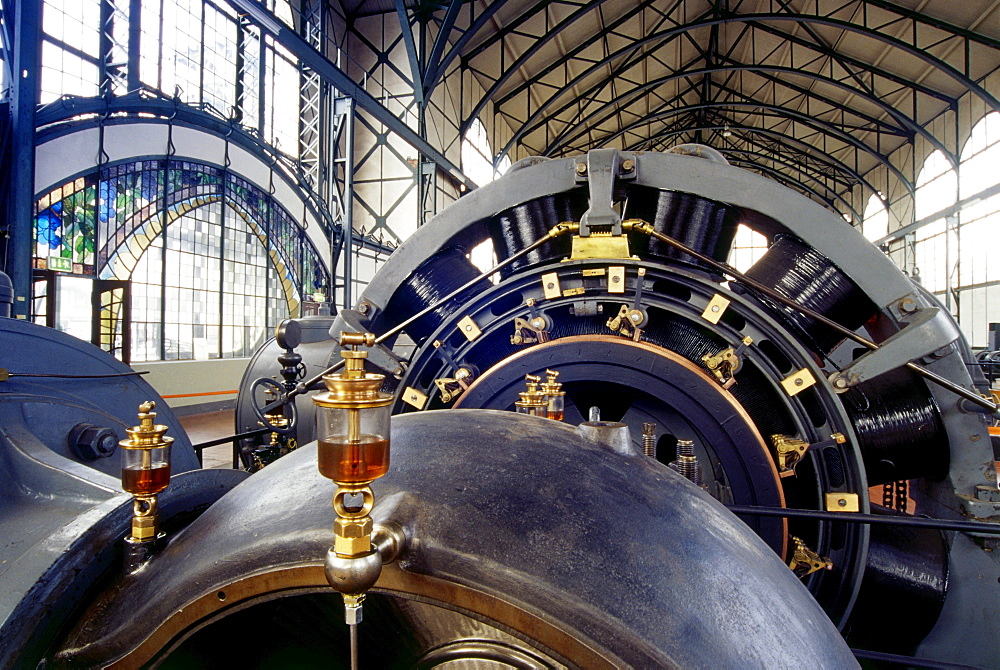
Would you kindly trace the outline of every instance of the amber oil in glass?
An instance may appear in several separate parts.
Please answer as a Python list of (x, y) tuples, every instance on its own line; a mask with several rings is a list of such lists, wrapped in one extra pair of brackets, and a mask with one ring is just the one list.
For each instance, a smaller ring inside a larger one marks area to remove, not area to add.
[(329, 436), (318, 441), (318, 468), (322, 475), (338, 483), (365, 483), (370, 482), (386, 473), (390, 465), (389, 450), (389, 441), (378, 435), (363, 435), (353, 441), (344, 436)]
[(170, 464), (166, 462), (153, 462), (149, 468), (144, 468), (139, 465), (122, 469), (122, 484), (125, 491), (134, 495), (144, 496), (158, 493), (167, 488), (170, 478)]

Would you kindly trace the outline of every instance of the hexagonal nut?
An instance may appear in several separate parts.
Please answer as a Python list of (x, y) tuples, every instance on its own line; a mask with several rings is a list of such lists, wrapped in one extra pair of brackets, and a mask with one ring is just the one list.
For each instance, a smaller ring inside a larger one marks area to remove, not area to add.
[(91, 461), (112, 456), (117, 451), (119, 438), (111, 428), (101, 427), (92, 424), (82, 423), (76, 425), (67, 436), (67, 441), (72, 452), (82, 460)]
[(370, 535), (373, 528), (373, 522), (370, 516), (366, 516), (360, 519), (353, 519), (337, 518), (334, 523), (334, 532), (339, 537), (356, 538)]
[(369, 536), (357, 538), (347, 538), (336, 535), (334, 545), (334, 551), (338, 554), (349, 556), (353, 556), (365, 553), (371, 550), (371, 541)]
[(976, 485), (975, 495), (977, 500), (988, 502), (1000, 502), (1000, 489), (995, 485)]

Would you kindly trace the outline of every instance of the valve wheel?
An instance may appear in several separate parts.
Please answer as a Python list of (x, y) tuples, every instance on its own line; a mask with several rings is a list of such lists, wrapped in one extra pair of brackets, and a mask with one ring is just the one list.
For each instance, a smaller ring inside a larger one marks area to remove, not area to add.
[[(252, 401), (251, 405), (255, 416), (268, 430), (284, 435), (292, 434), (297, 428), (297, 410), (294, 400), (289, 400), (283, 386), (275, 380), (268, 378), (260, 378), (253, 383), (250, 390)], [(275, 409), (279, 407), (287, 408), (284, 416), (287, 420), (287, 425), (277, 425), (272, 422), (273, 414), (269, 416), (267, 412), (268, 408)], [(273, 392), (277, 398), (272, 402), (261, 405), (257, 391), (261, 388)]]

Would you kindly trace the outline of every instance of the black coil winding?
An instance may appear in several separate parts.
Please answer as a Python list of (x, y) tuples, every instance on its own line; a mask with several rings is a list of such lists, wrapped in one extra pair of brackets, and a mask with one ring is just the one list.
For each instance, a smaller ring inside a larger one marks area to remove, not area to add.
[[(480, 275), (480, 271), (470, 262), (463, 248), (451, 247), (440, 251), (424, 261), (393, 295), (385, 309), (385, 319), (392, 324), (398, 324), (433, 304), (443, 297)], [(444, 303), (406, 328), (405, 332), (416, 342), (422, 342), (452, 313), (466, 296), (461, 295)]]
[[(587, 206), (586, 194), (570, 192), (547, 196), (515, 206), (497, 215), (487, 224), (498, 260), (503, 261), (541, 238), (554, 226), (561, 222), (579, 221)], [(562, 237), (540, 247), (500, 272), (504, 278), (524, 268), (553, 259), (569, 256), (569, 237)]]
[[(859, 328), (877, 312), (877, 308), (862, 290), (824, 255), (793, 237), (779, 235), (763, 257), (745, 273), (748, 277), (772, 288), (780, 294), (852, 330)], [(840, 333), (790, 308), (773, 304), (765, 298), (760, 298), (806, 334), (819, 352), (830, 353), (844, 338)]]
[(948, 443), (937, 406), (923, 382), (912, 372), (903, 367), (859, 385), (840, 396), (855, 428), (868, 479), (868, 486), (894, 481), (926, 477), (939, 480), (947, 473), (949, 461)]
[[(690, 194), (636, 186), (629, 190), (624, 215), (625, 219), (639, 218), (652, 225), (656, 231), (678, 240), (699, 252), (724, 263), (727, 259), (739, 224), (738, 211), (728, 205)], [(633, 252), (661, 259), (668, 259), (708, 269), (705, 265), (686, 254), (654, 238), (642, 235), (633, 235), (629, 242), (633, 245)]]

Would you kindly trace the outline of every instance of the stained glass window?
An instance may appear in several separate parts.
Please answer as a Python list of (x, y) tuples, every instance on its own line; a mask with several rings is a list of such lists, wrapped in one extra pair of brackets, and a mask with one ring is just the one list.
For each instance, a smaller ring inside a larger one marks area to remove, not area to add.
[(267, 331), (285, 317), (298, 314), (302, 298), (317, 292), (330, 294), (330, 276), (321, 256), (293, 217), (265, 191), (224, 169), (195, 162), (158, 159), (113, 165), (52, 190), (36, 202), (34, 267), (46, 270), (54, 257), (71, 261), (73, 274), (132, 281), (133, 361), (249, 356)]

